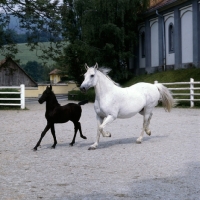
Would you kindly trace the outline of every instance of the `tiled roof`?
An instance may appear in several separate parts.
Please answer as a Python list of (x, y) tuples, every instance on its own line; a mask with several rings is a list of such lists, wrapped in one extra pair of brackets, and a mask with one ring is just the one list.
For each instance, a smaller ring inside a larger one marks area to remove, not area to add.
[(4, 64), (6, 61), (6, 59), (0, 61), (0, 66)]
[(60, 74), (61, 71), (59, 69), (55, 69), (48, 74), (50, 75), (55, 75)]
[(151, 6), (148, 10), (148, 12), (150, 12), (154, 10), (156, 10), (170, 4), (175, 2), (180, 0), (161, 0), (163, 1), (159, 1), (157, 4), (153, 4), (153, 6)]

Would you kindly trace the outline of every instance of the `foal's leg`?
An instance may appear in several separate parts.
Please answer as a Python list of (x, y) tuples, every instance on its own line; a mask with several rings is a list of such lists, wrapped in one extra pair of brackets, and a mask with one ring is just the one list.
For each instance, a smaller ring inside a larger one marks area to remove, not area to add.
[(78, 129), (80, 133), (80, 137), (84, 139), (87, 139), (87, 137), (82, 134), (81, 124), (82, 123), (78, 122)]
[[(96, 149), (96, 148), (98, 145), (100, 137), (100, 134), (104, 135), (102, 136), (105, 137), (111, 137), (111, 134), (108, 132), (106, 132), (103, 130), (106, 125), (107, 124), (108, 124), (114, 121), (116, 119), (113, 116), (109, 115), (103, 120), (105, 121), (101, 120), (103, 119), (97, 115), (97, 123), (98, 121), (97, 127), (98, 125), (97, 132), (97, 139), (95, 143), (89, 147), (89, 150), (93, 150)], [(103, 121), (103, 123), (101, 122)]]
[(149, 135), (151, 135), (151, 132), (148, 127), (149, 126), (152, 115), (152, 114), (151, 110), (149, 113), (148, 110), (146, 110), (144, 111), (139, 113), (142, 114), (144, 116), (143, 121), (143, 128), (139, 138), (138, 138), (136, 142), (139, 143), (141, 143), (144, 135), (144, 131), (145, 132)]
[(41, 136), (35, 147), (33, 149), (35, 152), (37, 149), (37, 148), (40, 144), (47, 131), (50, 129), (51, 125), (47, 122), (47, 124), (45, 128), (41, 134)]
[(75, 142), (76, 135), (78, 130), (78, 122), (74, 122), (73, 120), (74, 126), (74, 136), (72, 142), (70, 144), (72, 147)]
[(84, 139), (87, 139), (87, 137), (85, 137), (82, 133), (81, 127), (81, 123), (79, 122), (73, 122), (74, 124), (74, 132), (75, 130), (74, 135), (72, 142), (70, 144), (72, 147), (75, 142), (75, 141), (76, 136), (78, 129), (80, 133), (80, 137)]
[(51, 125), (51, 131), (54, 141), (54, 145), (53, 143), (52, 148), (56, 148), (55, 147), (57, 143), (55, 132), (55, 128), (54, 125), (55, 124)]

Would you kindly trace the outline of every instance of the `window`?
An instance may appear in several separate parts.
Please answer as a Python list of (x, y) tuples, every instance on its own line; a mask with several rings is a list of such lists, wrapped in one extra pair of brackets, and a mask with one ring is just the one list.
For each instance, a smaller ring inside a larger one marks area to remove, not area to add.
[(172, 23), (169, 25), (169, 53), (174, 53), (174, 27)]
[(143, 31), (141, 35), (141, 55), (143, 59), (145, 56), (145, 32)]

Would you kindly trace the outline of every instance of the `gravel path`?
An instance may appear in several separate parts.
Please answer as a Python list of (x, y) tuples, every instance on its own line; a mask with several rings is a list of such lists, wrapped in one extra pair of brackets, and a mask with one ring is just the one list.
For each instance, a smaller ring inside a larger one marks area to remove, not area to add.
[[(165, 112), (163, 108), (156, 108), (150, 126), (152, 132), (152, 136), (145, 135), (144, 140), (142, 144), (136, 144), (136, 140), (140, 133), (142, 125), (142, 118), (139, 114), (132, 118), (124, 120), (118, 119), (105, 128), (113, 134), (111, 138), (101, 138), (99, 148), (93, 151), (87, 151), (88, 147), (95, 141), (96, 135), (96, 123), (95, 114), (92, 103), (82, 106), (82, 116), (81, 120), (83, 133), (89, 139), (83, 140), (77, 133), (76, 144), (72, 147), (69, 146), (73, 136), (73, 125), (70, 121), (66, 124), (59, 124), (55, 126), (58, 144), (55, 150), (50, 148), (53, 143), (53, 139), (50, 132), (45, 136), (37, 152), (32, 151), (41, 134), (46, 124), (46, 120), (44, 117), (45, 105), (40, 105), (36, 103), (30, 103), (26, 105), (29, 109), (24, 111), (0, 111), (0, 200), (33, 200), (37, 199), (54, 200), (114, 200), (130, 199), (133, 200), (155, 200), (159, 199), (166, 200), (200, 200), (200, 109), (173, 109), (171, 113)], [(61, 104), (66, 104), (68, 101), (62, 101)]]

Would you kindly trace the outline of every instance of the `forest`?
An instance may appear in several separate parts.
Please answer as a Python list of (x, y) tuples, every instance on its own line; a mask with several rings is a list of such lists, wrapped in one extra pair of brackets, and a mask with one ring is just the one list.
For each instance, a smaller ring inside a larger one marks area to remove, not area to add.
[[(72, 78), (79, 84), (82, 80), (83, 68), (85, 61), (90, 65), (94, 65), (97, 61), (100, 66), (105, 66), (112, 69), (111, 76), (115, 81), (123, 81), (130, 77), (130, 73), (129, 59), (135, 56), (135, 47), (138, 41), (137, 28), (139, 22), (149, 5), (148, 0), (95, 0), (63, 0), (62, 2), (57, 0), (52, 1), (50, 0), (3, 0), (0, 4), (0, 54), (6, 57), (10, 56), (14, 59), (18, 51), (16, 43), (26, 42), (31, 51), (37, 48), (40, 42), (49, 42), (49, 47), (42, 50), (40, 57), (44, 60), (53, 59), (64, 74), (68, 74)], [(11, 23), (11, 15), (18, 19), (17, 25), (19, 30), (14, 29), (9, 27)]]

